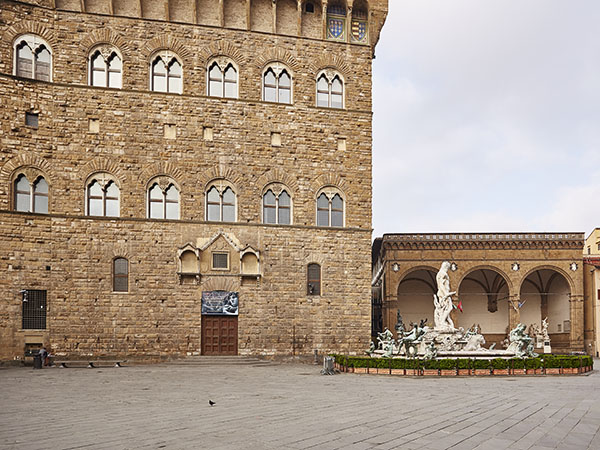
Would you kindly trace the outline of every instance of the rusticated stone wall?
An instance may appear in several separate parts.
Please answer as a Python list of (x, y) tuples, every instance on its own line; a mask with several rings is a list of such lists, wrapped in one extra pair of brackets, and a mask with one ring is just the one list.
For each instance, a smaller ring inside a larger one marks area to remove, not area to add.
[[(371, 143), (371, 47), (265, 33), (145, 19), (155, 13), (155, 2), (141, 2), (143, 10), (121, 17), (72, 11), (80, 2), (55, 2), (59, 10), (3, 0), (0, 15), (0, 271), (8, 275), (0, 278), (4, 295), (0, 303), (0, 361), (22, 356), (25, 342), (45, 342), (53, 352), (70, 357), (93, 355), (150, 358), (186, 355), (201, 350), (201, 291), (223, 289), (240, 291), (239, 354), (308, 355), (314, 350), (357, 353), (368, 345), (370, 327)], [(220, 233), (240, 245), (229, 250), (234, 262), (248, 245), (260, 255), (258, 277), (241, 276), (238, 262), (225, 274), (203, 269), (198, 279), (182, 279), (178, 274), (178, 251), (186, 244), (197, 245)], [(14, 77), (13, 41), (21, 34), (36, 34), (46, 41), (52, 49), (52, 83)], [(112, 174), (120, 187), (120, 218), (85, 217), (85, 184), (89, 176), (100, 171)], [(100, 42), (117, 46), (123, 58), (123, 90), (87, 86), (89, 50)], [(49, 214), (14, 212), (14, 176), (24, 169), (43, 174), (49, 185)], [(148, 181), (159, 175), (171, 177), (180, 189), (181, 221), (147, 220)], [(183, 95), (150, 92), (150, 57), (157, 50), (171, 50), (183, 63)], [(206, 65), (214, 55), (232, 58), (239, 70), (239, 100), (206, 97)], [(237, 223), (206, 223), (205, 185), (216, 178), (225, 178), (237, 193)], [(261, 102), (261, 75), (266, 64), (277, 61), (289, 67), (293, 80), (293, 105)], [(272, 182), (285, 184), (292, 198), (292, 226), (261, 225), (263, 187)], [(324, 186), (334, 186), (344, 195), (345, 219), (344, 228), (315, 227), (316, 193)], [(316, 74), (326, 68), (337, 70), (345, 79), (345, 109), (315, 108)], [(21, 329), (22, 288), (48, 290), (47, 328), (39, 331)], [(112, 291), (112, 260), (124, 256), (130, 263), (129, 293)], [(316, 262), (322, 266), (322, 295), (307, 296), (307, 264)], [(25, 126), (25, 112), (39, 113), (39, 127)], [(195, 2), (172, 2), (168, 6), (175, 17), (179, 8)], [(281, 134), (281, 145), (272, 146), (272, 132)], [(103, 2), (82, 2), (88, 8), (103, 8)], [(226, 12), (238, 14), (231, 6), (239, 2), (227, 2)], [(205, 139), (205, 128), (212, 129), (212, 139)], [(197, 17), (210, 13), (197, 9)], [(253, 16), (247, 8), (242, 18)]]

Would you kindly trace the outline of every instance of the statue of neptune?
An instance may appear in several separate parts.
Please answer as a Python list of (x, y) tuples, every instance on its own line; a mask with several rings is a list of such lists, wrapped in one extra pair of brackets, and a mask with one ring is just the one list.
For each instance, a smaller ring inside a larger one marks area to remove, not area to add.
[(452, 297), (457, 292), (451, 292), (448, 271), (451, 265), (448, 261), (444, 261), (436, 277), (438, 292), (437, 290), (437, 295), (434, 295), (434, 302), (435, 310), (434, 314), (435, 330), (440, 331), (455, 331), (454, 323), (450, 317), (450, 314), (453, 308)]

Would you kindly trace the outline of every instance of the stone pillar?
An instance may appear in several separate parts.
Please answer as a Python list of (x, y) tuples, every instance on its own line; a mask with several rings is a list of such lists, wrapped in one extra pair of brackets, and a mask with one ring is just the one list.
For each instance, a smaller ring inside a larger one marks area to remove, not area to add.
[(570, 340), (570, 347), (571, 351), (584, 351), (584, 340), (583, 336), (584, 324), (583, 315), (584, 295), (575, 295), (571, 294), (569, 299), (570, 305), (570, 319), (571, 323)]
[(277, 33), (277, 4), (276, 0), (272, 0), (272, 31), (273, 33)]
[(223, 27), (225, 26), (224, 7), (224, 0), (219, 0), (219, 11), (218, 9), (219, 17), (219, 22), (221, 27)]
[(297, 36), (301, 36), (302, 31), (302, 0), (297, 0)]
[(518, 305), (521, 298), (517, 295), (509, 295), (508, 303), (509, 301), (508, 307), (509, 315), (508, 319), (509, 325), (509, 331), (513, 329), (520, 321), (520, 311)]
[(246, 28), (247, 30), (251, 30), (251, 0), (246, 0)]
[(351, 42), (351, 31), (352, 11), (353, 7), (352, 6), (352, 0), (349, 0), (348, 3), (347, 13), (346, 20), (346, 42)]

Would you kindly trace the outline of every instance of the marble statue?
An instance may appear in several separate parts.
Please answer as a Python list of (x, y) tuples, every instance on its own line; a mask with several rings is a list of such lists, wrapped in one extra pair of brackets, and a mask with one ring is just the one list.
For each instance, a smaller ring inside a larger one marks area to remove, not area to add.
[(519, 323), (509, 334), (510, 344), (507, 351), (513, 352), (516, 356), (521, 358), (526, 357), (537, 357), (538, 355), (533, 350), (534, 348), (533, 339), (525, 333), (526, 326), (525, 324)]
[(551, 352), (550, 338), (548, 332), (548, 318), (546, 317), (542, 322), (542, 331), (543, 345), (543, 349), (544, 353), (550, 354)]
[(453, 308), (452, 296), (456, 294), (456, 292), (450, 290), (450, 282), (448, 272), (451, 266), (448, 261), (444, 261), (436, 277), (437, 285), (437, 295), (434, 295), (434, 304), (435, 308), (434, 315), (434, 323), (436, 331), (450, 332), (454, 332), (455, 330), (454, 324), (450, 316)]
[(384, 331), (378, 334), (377, 338), (378, 342), (378, 349), (383, 351), (385, 346), (386, 347), (390, 341), (393, 341), (393, 333), (386, 327)]
[(430, 360), (436, 358), (438, 354), (438, 350), (437, 349), (434, 341), (432, 341), (426, 346), (425, 350), (424, 359)]

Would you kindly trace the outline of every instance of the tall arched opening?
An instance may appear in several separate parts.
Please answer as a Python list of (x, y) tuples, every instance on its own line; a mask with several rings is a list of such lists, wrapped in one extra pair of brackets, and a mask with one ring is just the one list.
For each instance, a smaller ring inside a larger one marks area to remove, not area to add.
[[(434, 311), (433, 296), (437, 290), (436, 283), (436, 270), (427, 268), (421, 268), (407, 274), (400, 282), (398, 286), (396, 308), (395, 310), (389, 310), (390, 316), (399, 311), (406, 328), (409, 329), (411, 323), (417, 323), (423, 319), (427, 319), (427, 325), (433, 327), (434, 325)], [(392, 324), (396, 322), (396, 317), (390, 317), (388, 323)]]
[(460, 303), (463, 311), (455, 313), (455, 325), (466, 329), (476, 326), (486, 339), (486, 347), (496, 342), (496, 347), (502, 348), (502, 342), (506, 337), (509, 330), (509, 287), (507, 281), (501, 273), (489, 268), (480, 268), (467, 273), (460, 283), (458, 291), (458, 299), (456, 303)]

